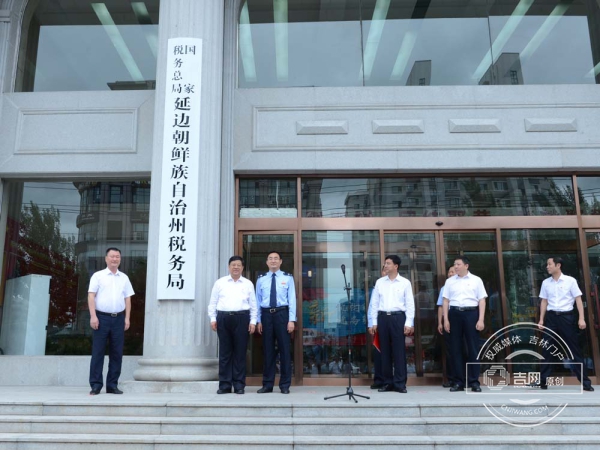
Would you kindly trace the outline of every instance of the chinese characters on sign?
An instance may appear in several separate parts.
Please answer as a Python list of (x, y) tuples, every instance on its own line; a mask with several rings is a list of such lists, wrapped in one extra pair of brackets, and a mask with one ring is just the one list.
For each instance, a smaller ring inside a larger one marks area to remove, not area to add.
[(193, 300), (195, 296), (196, 249), (198, 216), (198, 188), (200, 149), (200, 121), (202, 46), (202, 40), (190, 38), (175, 38), (168, 41), (168, 53), (162, 163), (162, 174), (159, 241), (157, 291), (158, 299), (168, 300), (173, 299)]

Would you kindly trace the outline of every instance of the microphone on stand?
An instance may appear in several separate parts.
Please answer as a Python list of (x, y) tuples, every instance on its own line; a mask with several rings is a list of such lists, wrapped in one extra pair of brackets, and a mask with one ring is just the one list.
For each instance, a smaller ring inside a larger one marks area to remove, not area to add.
[(345, 264), (342, 264), (341, 267), (342, 272), (345, 276), (345, 268), (346, 270)]

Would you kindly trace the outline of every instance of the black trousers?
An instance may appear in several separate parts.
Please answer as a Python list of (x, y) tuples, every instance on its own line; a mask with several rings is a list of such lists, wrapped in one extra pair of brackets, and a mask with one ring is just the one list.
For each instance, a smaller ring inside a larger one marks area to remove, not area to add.
[(261, 316), (263, 331), (264, 364), (263, 371), (263, 387), (272, 388), (275, 382), (276, 360), (275, 342), (277, 342), (280, 358), (280, 376), (279, 385), (280, 389), (289, 389), (291, 382), (291, 340), (290, 335), (287, 331), (287, 327), (289, 320), (289, 309), (283, 308), (271, 314), (268, 309), (262, 309)]
[[(445, 352), (446, 362), (446, 378), (449, 383), (456, 384), (460, 381), (456, 374), (457, 372), (455, 365), (456, 363), (453, 356), (451, 337), (451, 334), (445, 331), (444, 328), (443, 332)], [(461, 354), (462, 352), (462, 345), (461, 347)]]
[(396, 389), (401, 389), (406, 388), (407, 370), (404, 328), (406, 320), (405, 313), (395, 314), (394, 315), (378, 314), (378, 329), (380, 341), (382, 372), (384, 384), (391, 385)]
[[(545, 316), (544, 323), (545, 326), (559, 335), (565, 342), (573, 354), (573, 358), (576, 363), (582, 363), (582, 366), (578, 365), (574, 366), (574, 371), (579, 381), (586, 387), (591, 386), (591, 381), (587, 375), (586, 367), (582, 355), (579, 342), (578, 316), (574, 313), (557, 315), (551, 311), (547, 311)], [(541, 364), (541, 384), (546, 386), (546, 381), (552, 372), (553, 364)], [(544, 347), (543, 354), (545, 361), (552, 362), (560, 362), (551, 354), (554, 350), (550, 351)], [(580, 367), (582, 367), (583, 380), (580, 371)]]
[(246, 384), (246, 353), (249, 334), (248, 330), (250, 321), (250, 313), (233, 314), (229, 314), (225, 312), (217, 311), (217, 333), (219, 341), (219, 389), (224, 390), (231, 390), (232, 386), (235, 390), (244, 389)]
[(109, 389), (117, 388), (119, 379), (121, 372), (124, 341), (125, 314), (121, 314), (115, 317), (101, 314), (98, 314), (99, 326), (97, 330), (93, 330), (92, 339), (92, 354), (90, 366), (90, 371), (89, 382), (92, 389), (99, 390), (103, 388), (103, 368), (106, 344), (109, 343), (109, 362), (108, 371), (106, 379), (106, 387)]
[[(480, 364), (469, 364), (468, 369), (468, 373), (465, 373), (466, 366), (462, 352), (463, 342), (467, 350), (467, 362), (472, 363), (478, 363), (477, 357), (479, 342), (479, 332), (476, 328), (476, 324), (479, 318), (479, 310), (463, 311), (449, 309), (450, 334), (451, 348), (452, 354), (451, 363), (457, 385), (462, 387), (474, 385), (479, 385)], [(465, 377), (467, 377), (467, 385), (465, 382)]]

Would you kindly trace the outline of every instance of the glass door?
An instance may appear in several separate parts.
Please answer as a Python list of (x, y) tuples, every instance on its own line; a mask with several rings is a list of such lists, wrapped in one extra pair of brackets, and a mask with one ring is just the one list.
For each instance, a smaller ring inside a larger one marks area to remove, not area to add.
[(411, 283), (415, 300), (415, 336), (407, 336), (405, 340), (406, 344), (407, 367), (408, 373), (416, 373), (417, 376), (421, 376), (425, 373), (440, 373), (442, 369), (441, 344), (437, 331), (437, 309), (436, 304), (439, 291), (437, 278), (438, 272), (436, 241), (436, 233), (385, 233), (384, 240), (385, 255), (397, 255), (401, 258), (400, 275), (408, 279)]
[[(275, 251), (280, 252), (283, 262), (280, 270), (293, 274), (296, 287), (297, 299), (298, 293), (299, 276), (296, 272), (295, 257), (295, 233), (245, 233), (241, 235), (242, 253), (246, 265), (244, 274), (256, 287), (256, 282), (259, 275), (266, 273), (268, 269), (266, 261), (269, 252)], [(249, 349), (247, 357), (248, 376), (262, 376), (263, 368), (263, 343), (261, 334), (255, 333), (249, 341)], [(296, 383), (298, 379), (298, 373), (294, 370), (294, 337), (298, 335), (299, 325), (292, 336), (292, 372), (296, 377)], [(297, 316), (301, 312), (297, 309)]]
[(484, 342), (492, 333), (504, 327), (502, 300), (501, 302), (498, 258), (496, 236), (495, 232), (443, 232), (445, 268), (453, 265), (455, 257), (461, 255), (467, 256), (470, 260), (469, 271), (482, 279), (488, 296), (486, 303), (485, 328), (480, 335)]
[[(372, 366), (369, 362), (370, 348), (367, 332), (367, 312), (370, 293), (376, 280), (381, 276), (379, 231), (304, 231), (302, 235), (302, 319), (303, 334), (302, 347), (303, 374), (304, 380), (315, 378), (325, 379), (346, 378), (350, 370), (356, 378), (368, 378), (372, 371)], [(347, 282), (350, 286), (349, 299), (344, 286), (344, 275), (342, 271), (343, 264)], [(348, 362), (348, 344), (352, 351), (352, 360)]]

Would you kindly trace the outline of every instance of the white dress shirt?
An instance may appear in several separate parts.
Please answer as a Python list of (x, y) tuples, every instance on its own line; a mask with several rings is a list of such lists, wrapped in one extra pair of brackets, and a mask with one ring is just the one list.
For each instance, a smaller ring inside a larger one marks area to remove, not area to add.
[(443, 297), (449, 300), (449, 305), (459, 307), (476, 307), (481, 299), (487, 298), (487, 294), (482, 281), (479, 277), (468, 272), (465, 276), (461, 277), (457, 274), (447, 279), (445, 284)]
[(553, 277), (546, 278), (542, 284), (539, 297), (548, 301), (548, 305), (547, 310), (558, 311), (571, 311), (576, 297), (581, 296), (582, 293), (578, 286), (577, 281), (573, 277), (563, 274), (562, 273), (556, 282)]
[(236, 281), (229, 274), (217, 280), (213, 287), (208, 308), (208, 314), (212, 323), (217, 320), (217, 311), (235, 311), (250, 310), (250, 323), (255, 325), (257, 320), (257, 306), (253, 283), (242, 276)]
[(370, 322), (373, 326), (377, 325), (377, 316), (379, 311), (404, 311), (406, 314), (405, 326), (414, 327), (415, 306), (412, 288), (409, 280), (399, 275), (395, 279), (391, 279), (387, 276), (378, 279), (373, 290), (369, 309), (370, 313)]
[(134, 293), (131, 283), (127, 275), (122, 272), (118, 271), (114, 274), (107, 268), (93, 274), (90, 281), (88, 292), (96, 294), (95, 299), (95, 306), (96, 310), (108, 313), (119, 313), (125, 310), (125, 298), (131, 297)]

